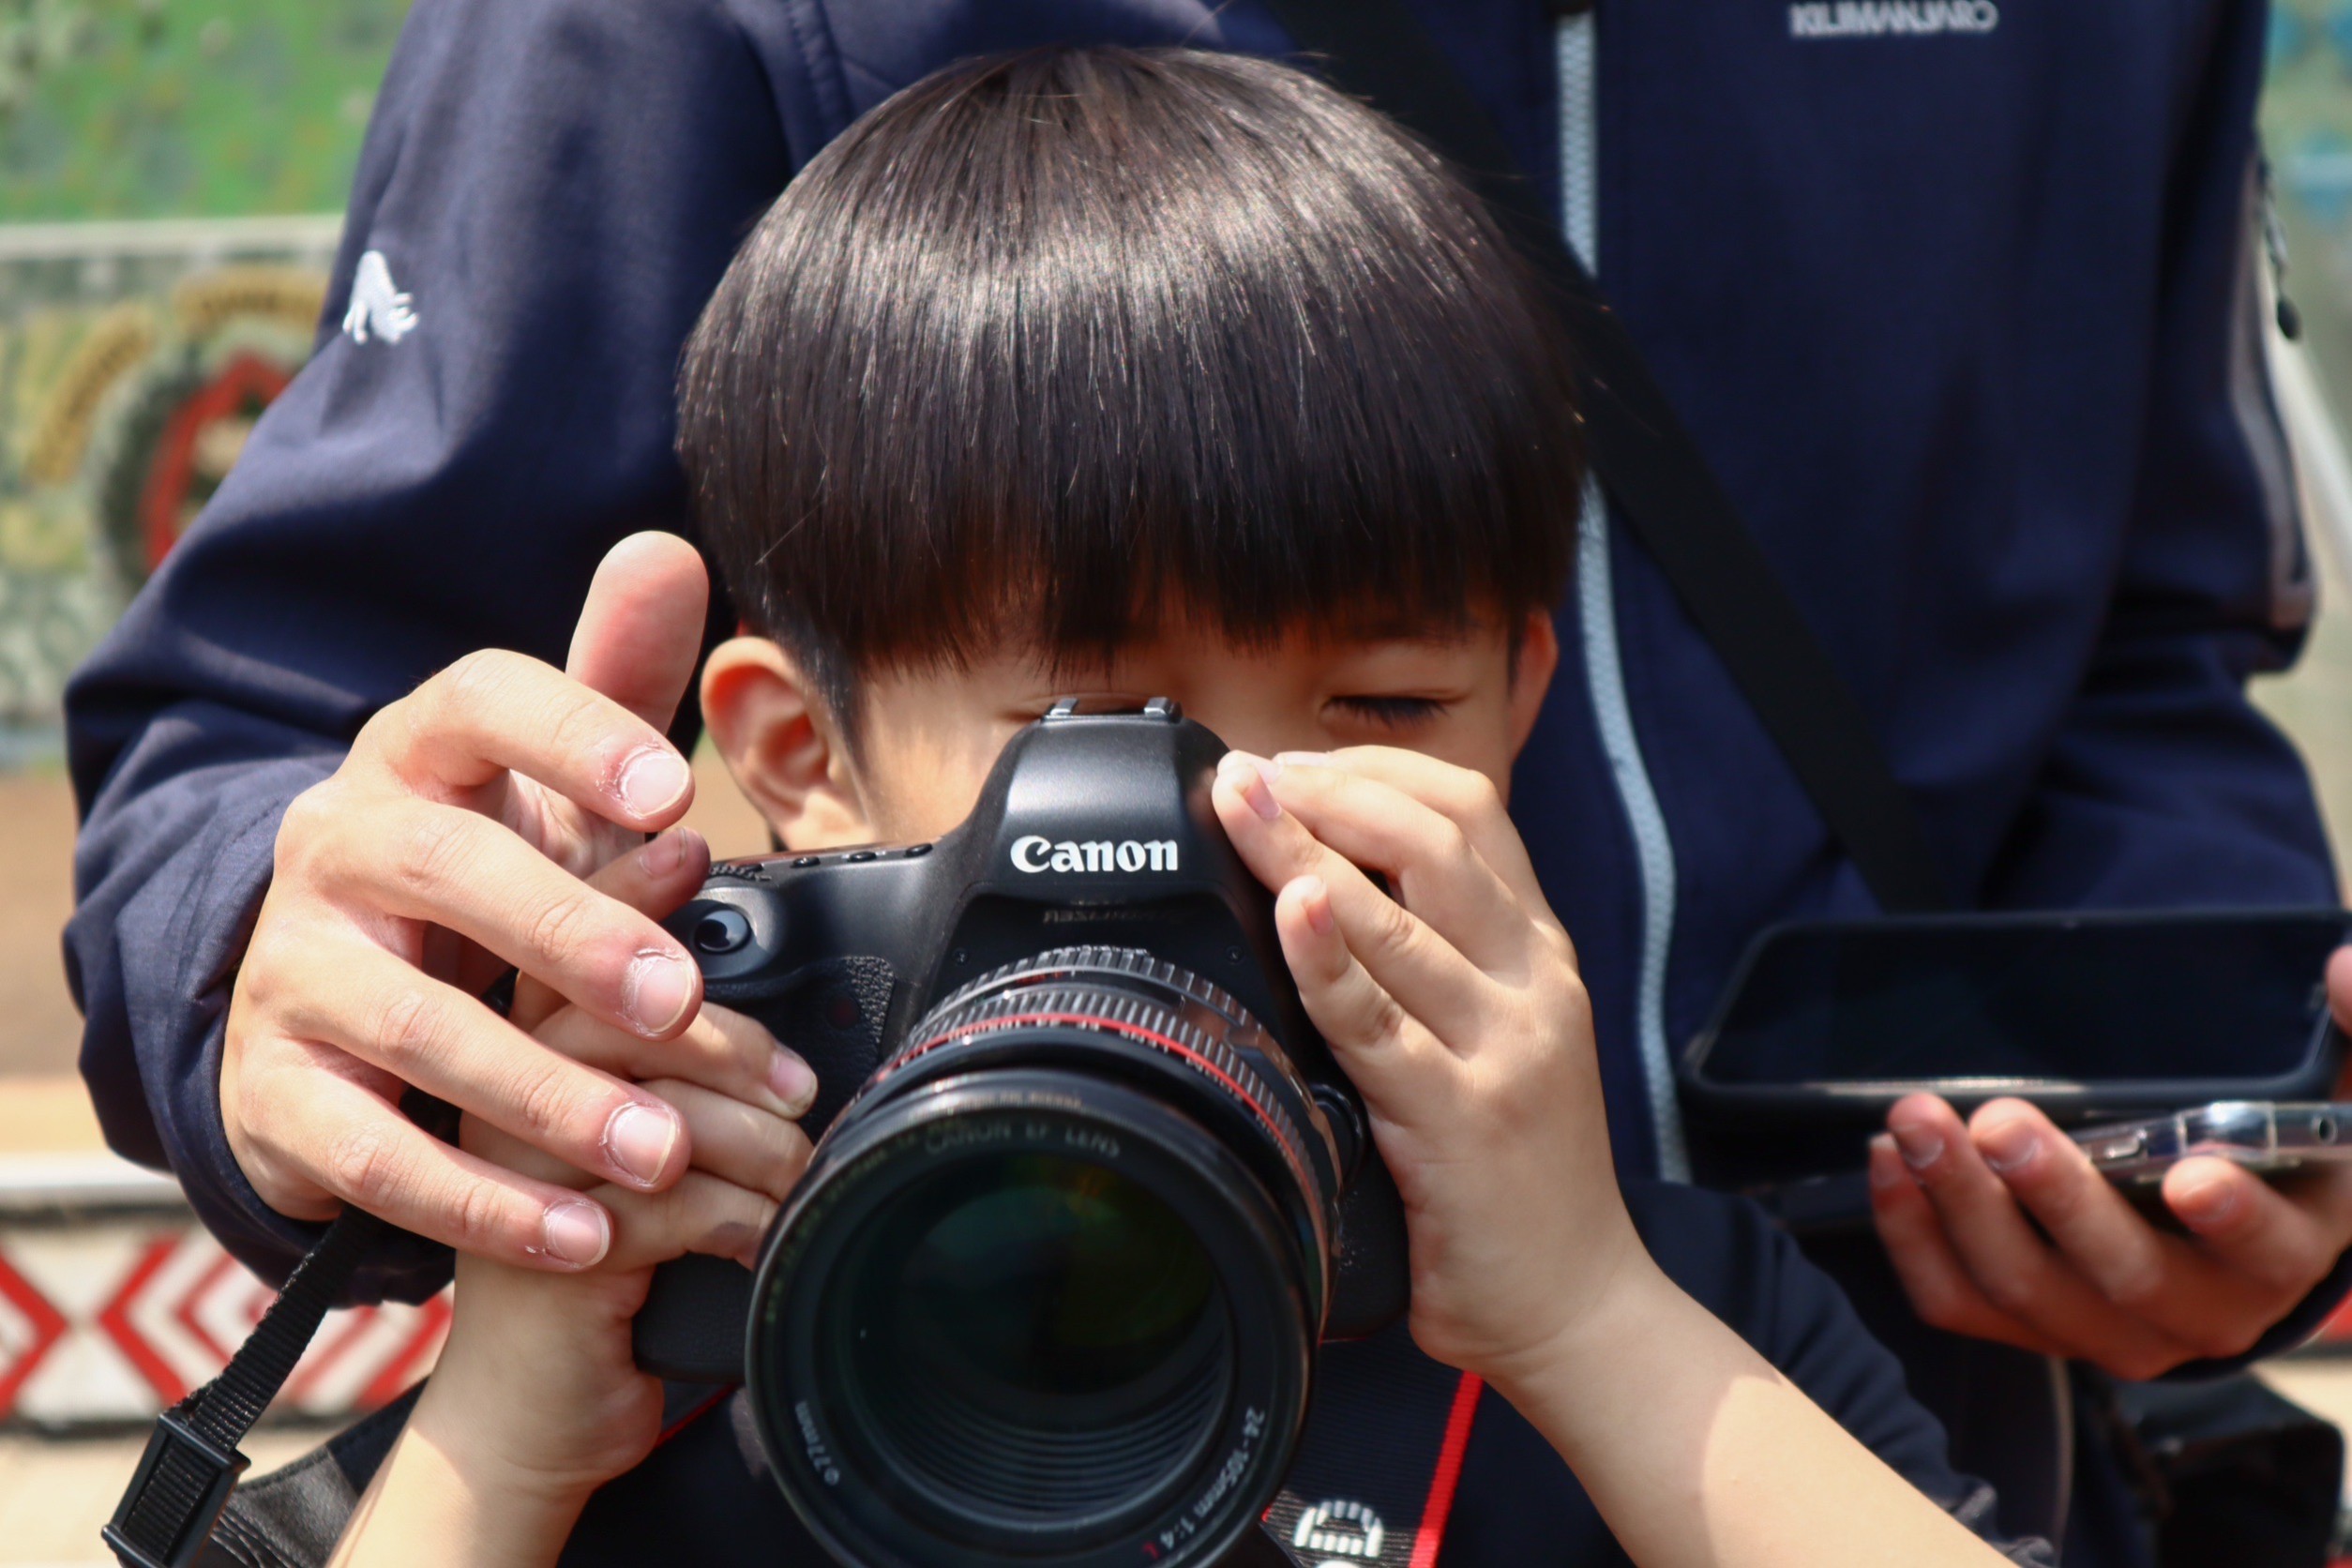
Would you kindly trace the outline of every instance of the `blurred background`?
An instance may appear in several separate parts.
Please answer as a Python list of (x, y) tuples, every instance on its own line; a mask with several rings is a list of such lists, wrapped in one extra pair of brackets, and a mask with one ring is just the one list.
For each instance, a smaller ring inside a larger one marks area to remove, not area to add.
[[(0, 0), (0, 1564), (93, 1562), (98, 1527), (128, 1475), (138, 1422), (218, 1365), (268, 1297), (186, 1221), (173, 1188), (106, 1157), (73, 1069), (79, 1025), (62, 980), (57, 934), (70, 906), (71, 800), (64, 776), (58, 707), (61, 686), (231, 469), (256, 417), (308, 355), (360, 142), (407, 0)], [(2318, 778), (2342, 865), (2352, 857), (2352, 482), (2330, 410), (2352, 409), (2352, 0), (2275, 0), (2263, 124), (2299, 344), (2274, 343), (2280, 396), (2294, 431), (2312, 547), (2322, 576), (2319, 620), (2299, 667), (2259, 683), (2259, 699), (2299, 745)], [(264, 1469), (316, 1440), (317, 1430), (390, 1396), (430, 1364), (442, 1319), (432, 1307), (339, 1315), (289, 1391), (285, 1422), (249, 1445)], [(712, 772), (692, 818), (723, 854), (765, 848), (755, 819)], [(2314, 1357), (2282, 1365), (2277, 1380), (2343, 1419), (2352, 1416), (2352, 1364)]]

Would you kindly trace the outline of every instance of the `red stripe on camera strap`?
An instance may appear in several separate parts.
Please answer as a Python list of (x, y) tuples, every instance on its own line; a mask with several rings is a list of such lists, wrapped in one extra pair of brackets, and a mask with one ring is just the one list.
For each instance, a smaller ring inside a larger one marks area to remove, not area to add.
[(1484, 1387), (1483, 1380), (1465, 1372), (1459, 1377), (1438, 1464), (1430, 1484), (1416, 1533), (1410, 1568), (1435, 1568), (1451, 1511), (1470, 1429)]
[(1264, 1521), (1268, 1538), (1296, 1568), (1436, 1568), (1484, 1384), (1422, 1355), (1401, 1324), (1369, 1340), (1325, 1346), (1319, 1358), (1312, 1410), (1292, 1469)]

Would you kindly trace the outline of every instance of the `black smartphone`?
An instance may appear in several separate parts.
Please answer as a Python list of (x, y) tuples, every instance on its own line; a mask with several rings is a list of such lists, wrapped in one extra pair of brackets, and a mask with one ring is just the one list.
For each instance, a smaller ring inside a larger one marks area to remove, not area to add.
[(2352, 916), (2339, 909), (1964, 915), (1788, 924), (1764, 931), (1743, 955), (1714, 1014), (1691, 1042), (1680, 1066), (1681, 1091), (1702, 1178), (1784, 1177), (1855, 1168), (1862, 1142), (1901, 1095), (1922, 1090), (1943, 1094), (1963, 1111), (2000, 1094), (2030, 1099), (2064, 1125), (2129, 1119), (2220, 1100), (2306, 1102), (2331, 1098), (2344, 1039), (2331, 1028), (2322, 975), (2329, 953), (2352, 933)]

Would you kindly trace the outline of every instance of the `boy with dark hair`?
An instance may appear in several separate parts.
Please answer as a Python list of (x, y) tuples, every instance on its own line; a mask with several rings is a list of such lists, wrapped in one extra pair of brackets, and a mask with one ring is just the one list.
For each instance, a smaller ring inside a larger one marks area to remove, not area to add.
[[(1560, 656), (1547, 612), (1569, 570), (1582, 475), (1567, 364), (1546, 305), (1476, 200), (1430, 155), (1370, 112), (1283, 68), (1230, 56), (1078, 50), (981, 63), (932, 77), (886, 102), (810, 164), (746, 243), (691, 340), (679, 440), (713, 549), (754, 630), (717, 648), (703, 673), (703, 711), (737, 780), (792, 850), (938, 836), (963, 819), (1004, 741), (1070, 689), (1167, 693), (1238, 747), (1220, 767), (1214, 807), (1246, 865), (1274, 892), (1281, 942), (1309, 1014), (1360, 1089), (1408, 1210), (1414, 1345), (1461, 1373), (1468, 1443), (1411, 1540), (1410, 1560), (1780, 1564), (1989, 1561), (1990, 1499), (1944, 1463), (1939, 1435), (1833, 1289), (1745, 1205), (1614, 1175), (1581, 977), (1502, 807), (1508, 774)], [(660, 1400), (629, 1360), (627, 1329), (651, 1263), (686, 1249), (741, 1255), (807, 1154), (792, 1125), (809, 1086), (730, 1055), (727, 1017), (704, 1008), (712, 1035), (658, 1091), (681, 1109), (687, 1176), (661, 1199), (609, 1184), (595, 1196), (616, 1218), (591, 1268), (561, 1275), (463, 1258), (450, 1348), (343, 1535), (338, 1562), (776, 1562), (817, 1556), (725, 1421), (702, 1418), (656, 1453)], [(652, 913), (677, 904), (701, 874), (700, 845), (673, 831), (604, 867), (604, 889)], [(524, 986), (513, 1018), (566, 1055), (610, 1060), (625, 1033)], [(500, 1132), (469, 1123), (467, 1153), (555, 1184), (586, 1185)], [(639, 538), (616, 550), (586, 611), (620, 571), (673, 569), (684, 546)], [(1326, 1349), (1324, 1375), (1410, 1353), (1380, 1341)], [(240, 1507), (257, 1522), (300, 1489), (263, 1483)]]

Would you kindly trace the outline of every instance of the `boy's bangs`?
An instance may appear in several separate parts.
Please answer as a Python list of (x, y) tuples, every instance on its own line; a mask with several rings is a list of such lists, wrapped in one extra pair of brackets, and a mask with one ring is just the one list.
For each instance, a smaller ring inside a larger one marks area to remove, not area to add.
[(1571, 378), (1551, 310), (1475, 197), (1390, 123), (1294, 71), (1244, 57), (1087, 49), (990, 61), (927, 79), (877, 109), (809, 165), (746, 245), (690, 343), (683, 380), (680, 443), (713, 549), (742, 610), (843, 697), (855, 670), (972, 660), (1024, 644), (1060, 664), (1092, 661), (1162, 627), (1171, 611), (1251, 644), (1300, 628), (1349, 634), (1374, 623), (1439, 632), (1553, 602), (1569, 566), (1581, 477)]
[[(844, 505), (840, 512), (874, 520), (838, 531), (829, 569), (764, 580), (766, 618), (822, 636), (855, 669), (968, 665), (1017, 649), (1054, 667), (1085, 669), (1168, 631), (1211, 630), (1238, 646), (1262, 647), (1297, 633), (1330, 639), (1450, 634), (1545, 603), (1559, 567), (1544, 534), (1573, 528), (1575, 490), (1503, 505), (1469, 485), (1395, 487), (1383, 504), (1319, 472), (1314, 453), (1285, 452), (1301, 493), (1287, 506), (1253, 494), (1216, 494), (1214, 472), (1147, 472), (1108, 445), (1018, 496), (992, 496), (988, 506)], [(1497, 565), (1534, 556), (1542, 565), (1515, 583)]]

